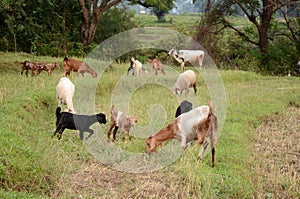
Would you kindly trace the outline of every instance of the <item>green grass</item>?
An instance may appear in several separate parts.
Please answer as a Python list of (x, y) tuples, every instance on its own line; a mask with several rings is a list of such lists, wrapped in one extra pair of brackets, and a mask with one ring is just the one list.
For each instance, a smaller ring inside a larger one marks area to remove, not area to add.
[[(26, 54), (0, 53), (0, 189), (0, 198), (65, 198), (82, 196), (84, 198), (110, 196), (114, 198), (154, 197), (162, 196), (192, 198), (256, 198), (260, 196), (266, 198), (271, 191), (259, 186), (262, 192), (257, 193), (257, 186), (254, 186), (256, 177), (261, 174), (251, 169), (256, 163), (250, 158), (253, 154), (253, 146), (255, 139), (255, 131), (265, 117), (281, 113), (286, 110), (289, 104), (300, 105), (300, 77), (282, 77), (262, 76), (254, 73), (241, 71), (220, 71), (226, 90), (227, 106), (226, 121), (222, 132), (219, 137), (216, 149), (216, 168), (210, 168), (210, 154), (206, 155), (203, 161), (196, 161), (199, 148), (195, 143), (177, 160), (166, 168), (148, 174), (131, 174), (114, 171), (96, 162), (93, 156), (88, 152), (75, 131), (66, 130), (61, 141), (51, 137), (55, 127), (55, 109), (57, 104), (55, 96), (55, 87), (63, 72), (63, 67), (55, 70), (51, 76), (44, 72), (40, 75), (35, 77), (20, 76), (22, 60), (35, 60), (51, 62), (59, 61), (62, 66), (62, 58), (38, 57)], [(137, 128), (133, 131), (133, 135), (139, 134), (139, 129), (151, 123), (151, 107), (157, 103), (163, 106), (166, 111), (166, 122), (170, 121), (174, 116), (179, 100), (167, 89), (156, 84), (148, 84), (140, 87), (130, 96), (129, 107), (130, 113), (138, 117)], [(110, 107), (112, 100), (112, 94), (119, 79), (126, 73), (128, 64), (114, 64), (105, 70), (98, 85), (95, 100), (95, 111), (105, 112), (109, 118)], [(143, 139), (133, 137), (131, 141), (127, 140), (123, 143), (118, 133), (116, 145), (126, 151), (141, 153), (145, 150)], [(198, 73), (198, 87), (200, 91), (196, 98), (197, 103), (202, 104), (206, 103), (209, 98), (207, 89)], [(139, 79), (124, 75), (124, 82), (134, 84), (142, 82), (143, 78)], [(162, 76), (155, 77), (149, 75), (155, 82), (164, 81)], [(297, 190), (289, 190), (288, 196), (291, 198), (297, 194)], [(109, 123), (101, 126), (105, 133), (109, 127)], [(94, 80), (87, 74), (84, 78), (90, 82)], [(151, 129), (145, 128), (145, 134), (151, 133)], [(286, 176), (286, 181), (293, 181), (292, 177)], [(74, 82), (77, 76), (73, 74), (71, 78)], [(167, 70), (167, 75), (172, 74)]]

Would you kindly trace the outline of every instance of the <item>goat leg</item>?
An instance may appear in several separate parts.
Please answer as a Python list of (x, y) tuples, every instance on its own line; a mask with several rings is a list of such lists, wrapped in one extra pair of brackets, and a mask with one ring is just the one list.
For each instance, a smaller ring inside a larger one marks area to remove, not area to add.
[(65, 129), (66, 128), (61, 128), (58, 133), (58, 139), (59, 141), (62, 137), (62, 134)]
[(60, 127), (58, 125), (57, 127), (52, 136), (52, 137), (56, 136), (56, 134), (60, 131)]
[(122, 140), (124, 143), (125, 139), (125, 132), (122, 128), (121, 132), (122, 136)]
[(107, 137), (109, 141), (110, 140), (111, 130), (112, 130), (114, 126), (115, 125), (111, 124), (109, 129), (107, 133)]
[(194, 92), (196, 95), (197, 91), (196, 83), (193, 84)]
[(84, 135), (84, 131), (80, 130), (79, 135), (81, 140), (83, 140)]
[(94, 133), (95, 132), (91, 129), (88, 129), (87, 132), (90, 133), (88, 137), (85, 139), (87, 139), (93, 135)]
[(214, 167), (214, 163), (215, 157), (214, 159), (215, 153), (215, 148), (213, 146), (212, 151), (212, 167)]
[(198, 158), (200, 160), (202, 160), (204, 154), (208, 145), (209, 145), (209, 142), (207, 141), (205, 141), (202, 148), (199, 153)]
[(119, 127), (115, 126), (113, 133), (113, 143), (116, 139), (116, 134)]

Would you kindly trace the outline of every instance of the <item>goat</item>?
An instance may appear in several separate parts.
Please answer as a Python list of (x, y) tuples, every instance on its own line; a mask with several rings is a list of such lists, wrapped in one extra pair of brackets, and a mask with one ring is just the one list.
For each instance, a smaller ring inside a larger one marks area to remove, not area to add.
[(82, 74), (86, 72), (90, 73), (95, 79), (97, 77), (97, 73), (85, 63), (78, 60), (72, 59), (68, 59), (70, 58), (65, 57), (63, 63), (64, 61), (65, 75), (66, 76), (70, 75), (70, 71), (74, 71), (83, 76), (85, 76)]
[(143, 72), (143, 70), (142, 63), (138, 60), (136, 60), (133, 58), (131, 58), (131, 60), (133, 63), (133, 68), (135, 69), (137, 77), (138, 76)]
[(59, 67), (59, 63), (55, 62), (52, 64), (46, 64), (46, 63), (42, 65), (42, 67), (38, 70), (40, 70), (43, 71), (41, 70), (47, 71), (50, 76), (51, 74), (57, 66), (58, 67)]
[(21, 76), (22, 75), (23, 75), (24, 70), (27, 77), (28, 75), (28, 71), (31, 70), (32, 72), (32, 76), (36, 75), (36, 72), (37, 68), (35, 64), (35, 63), (27, 61), (23, 61), (25, 62), (21, 62), (22, 66)]
[(186, 100), (185, 100), (181, 102), (180, 106), (178, 106), (178, 107), (175, 114), (175, 118), (176, 118), (183, 113), (185, 113), (191, 110), (192, 110), (192, 103)]
[(127, 76), (130, 72), (134, 77), (134, 66), (133, 68), (134, 63), (131, 59), (130, 61), (130, 65), (127, 71)]
[(66, 104), (67, 106), (66, 112), (71, 112), (75, 113), (75, 111), (73, 105), (72, 99), (74, 95), (75, 91), (75, 87), (73, 83), (66, 77), (61, 77), (56, 87), (56, 96), (58, 103), (58, 107), (61, 107), (62, 104)]
[(163, 66), (160, 60), (158, 59), (152, 59), (154, 60), (148, 59), (148, 62), (152, 63), (152, 70), (155, 70), (155, 75), (159, 75), (158, 74), (159, 69), (164, 76), (166, 74), (163, 68)]
[(128, 135), (130, 141), (130, 134), (129, 134), (132, 129), (137, 121), (135, 117), (126, 115), (120, 111), (115, 109), (114, 106), (115, 105), (112, 105), (111, 110), (111, 120), (110, 127), (107, 133), (108, 140), (110, 140), (110, 137), (112, 129), (114, 128), (113, 133), (113, 143), (116, 139), (116, 133), (119, 127), (120, 129), (121, 127), (122, 139), (124, 142), (125, 138), (125, 131)]
[(184, 70), (185, 65), (184, 67), (186, 61), (192, 64), (194, 64), (193, 63), (198, 65), (201, 70), (202, 66), (202, 65), (204, 57), (204, 51), (200, 50), (177, 50), (171, 49), (168, 53), (168, 55), (173, 56), (177, 62), (178, 61), (181, 65), (181, 70)]
[(180, 141), (183, 149), (186, 149), (189, 144), (194, 140), (198, 140), (198, 143), (203, 146), (198, 155), (198, 159), (202, 159), (206, 149), (209, 144), (208, 140), (209, 138), (212, 150), (212, 167), (214, 167), (215, 145), (216, 147), (218, 126), (217, 117), (213, 113), (213, 109), (211, 101), (209, 102), (208, 105), (204, 105), (182, 114), (173, 120), (165, 127), (145, 140), (146, 146), (146, 152), (149, 154), (155, 151), (158, 146), (162, 146), (163, 142), (172, 139), (176, 139)]
[(173, 87), (173, 92), (176, 94), (182, 94), (182, 91), (185, 90), (186, 90), (186, 95), (188, 94), (190, 86), (191, 87), (193, 87), (195, 94), (197, 93), (196, 82), (196, 76), (195, 72), (191, 70), (187, 70), (179, 75), (175, 84)]
[(65, 129), (75, 130), (79, 130), (80, 138), (82, 141), (84, 132), (86, 132), (90, 133), (88, 137), (85, 139), (87, 139), (94, 134), (94, 131), (89, 127), (94, 123), (98, 122), (101, 124), (106, 124), (106, 115), (102, 113), (101, 113), (94, 115), (79, 115), (71, 113), (65, 112), (61, 112), (61, 107), (57, 107), (56, 110), (56, 129), (53, 135), (54, 137), (58, 132), (58, 140), (60, 140)]

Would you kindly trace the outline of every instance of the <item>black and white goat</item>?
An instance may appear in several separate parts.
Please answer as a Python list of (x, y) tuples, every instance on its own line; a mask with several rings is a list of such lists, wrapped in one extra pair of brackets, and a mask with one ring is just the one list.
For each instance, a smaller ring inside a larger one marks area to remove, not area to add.
[(89, 127), (94, 123), (98, 122), (101, 124), (106, 124), (106, 115), (102, 113), (101, 113), (94, 115), (79, 115), (68, 112), (61, 112), (61, 107), (57, 107), (56, 110), (56, 129), (53, 136), (55, 136), (58, 132), (58, 139), (60, 140), (62, 136), (62, 134), (65, 129), (78, 130), (79, 130), (80, 135), (80, 139), (83, 140), (83, 132), (87, 132), (91, 134), (86, 138), (89, 138), (95, 132)]

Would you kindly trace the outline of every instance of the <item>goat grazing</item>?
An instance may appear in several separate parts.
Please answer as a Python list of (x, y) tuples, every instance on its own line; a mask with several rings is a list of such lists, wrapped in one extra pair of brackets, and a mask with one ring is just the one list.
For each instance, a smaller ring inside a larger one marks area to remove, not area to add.
[(68, 59), (70, 58), (65, 57), (63, 63), (64, 61), (65, 74), (66, 76), (70, 75), (70, 71), (74, 71), (83, 76), (85, 76), (82, 74), (86, 72), (90, 73), (95, 79), (97, 77), (97, 73), (85, 63), (78, 60), (72, 59)]
[(194, 140), (198, 140), (198, 143), (203, 146), (198, 155), (198, 159), (202, 159), (209, 142), (207, 140), (209, 138), (212, 149), (212, 167), (214, 167), (214, 162), (215, 148), (217, 140), (217, 134), (218, 126), (217, 117), (213, 113), (213, 109), (212, 104), (210, 101), (208, 105), (201, 106), (179, 116), (172, 121), (165, 127), (158, 132), (153, 135), (149, 137), (145, 140), (146, 146), (146, 152), (149, 154), (155, 151), (158, 146), (162, 146), (162, 142), (172, 139), (176, 139), (180, 141), (183, 148), (186, 149), (189, 144)]
[(93, 135), (94, 131), (90, 128), (91, 125), (97, 122), (101, 124), (106, 124), (106, 115), (102, 113), (101, 113), (94, 115), (79, 115), (71, 113), (65, 112), (61, 112), (61, 107), (57, 107), (56, 110), (56, 129), (53, 136), (55, 136), (58, 132), (58, 139), (60, 140), (65, 129), (75, 130), (79, 130), (80, 138), (82, 141), (84, 136), (84, 132), (86, 132), (90, 133), (88, 137), (86, 139)]
[(122, 139), (124, 142), (125, 138), (125, 131), (128, 135), (130, 141), (130, 134), (129, 134), (132, 129), (137, 121), (135, 117), (126, 115), (120, 111), (115, 109), (114, 110), (114, 105), (112, 105), (111, 110), (111, 120), (110, 127), (107, 133), (108, 140), (110, 140), (110, 137), (112, 129), (114, 128), (113, 133), (113, 143), (116, 139), (116, 133), (119, 127), (120, 129), (121, 127)]
[(38, 74), (40, 74), (43, 70), (48, 72), (49, 75), (51, 75), (51, 74), (57, 66), (58, 67), (59, 67), (59, 63), (55, 62), (53, 64), (49, 64), (42, 62), (40, 62), (42, 63), (38, 65)]
[(75, 113), (75, 111), (73, 105), (72, 99), (74, 95), (75, 91), (75, 87), (73, 83), (66, 77), (61, 77), (56, 87), (56, 96), (58, 103), (58, 107), (60, 107), (63, 105), (61, 104), (66, 104), (67, 106), (66, 112), (71, 112)]
[(136, 60), (133, 58), (131, 58), (131, 60), (133, 63), (133, 67), (135, 70), (137, 76), (139, 76), (143, 71), (142, 63), (138, 60)]
[(191, 70), (187, 70), (179, 75), (175, 84), (173, 88), (174, 93), (177, 94), (182, 94), (182, 91), (185, 90), (186, 90), (186, 95), (188, 94), (190, 86), (191, 88), (192, 86), (196, 95), (197, 90), (196, 85), (196, 76), (195, 72)]
[(152, 70), (155, 70), (155, 75), (159, 75), (158, 74), (159, 69), (164, 76), (166, 74), (163, 68), (163, 66), (160, 60), (158, 59), (152, 59), (154, 60), (148, 59), (148, 62), (152, 63)]
[(175, 114), (175, 118), (176, 118), (183, 113), (185, 113), (191, 110), (192, 110), (192, 103), (186, 100), (185, 100), (181, 102), (180, 106), (178, 106), (178, 107)]
[(204, 51), (200, 50), (177, 50), (171, 49), (168, 53), (168, 55), (173, 56), (177, 62), (178, 61), (181, 65), (181, 70), (184, 70), (185, 65), (184, 67), (186, 61), (192, 64), (197, 64), (201, 70), (202, 66), (202, 65), (204, 57)]
[(22, 66), (21, 76), (22, 75), (23, 75), (24, 70), (27, 77), (28, 75), (28, 71), (30, 70), (32, 71), (32, 75), (33, 77), (36, 73), (37, 68), (35, 64), (35, 63), (27, 61), (23, 61), (25, 62), (21, 62)]

